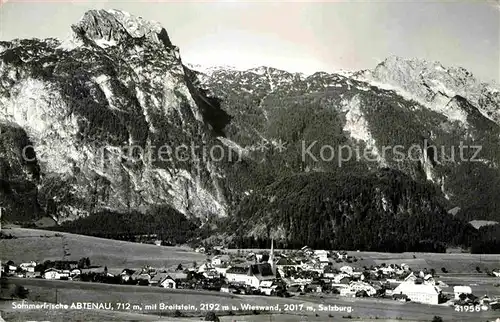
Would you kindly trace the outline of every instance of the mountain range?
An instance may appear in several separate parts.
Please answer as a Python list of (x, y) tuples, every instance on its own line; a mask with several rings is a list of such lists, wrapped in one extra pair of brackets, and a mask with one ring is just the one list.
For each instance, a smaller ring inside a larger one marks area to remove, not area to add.
[[(435, 250), (451, 244), (469, 247), (482, 234), (467, 222), (474, 220), (500, 221), (500, 170), (500, 85), (481, 82), (466, 70), (417, 59), (389, 57), (371, 70), (305, 75), (263, 66), (246, 70), (223, 67), (204, 69), (184, 63), (166, 30), (157, 24), (118, 10), (90, 10), (73, 27), (69, 39), (18, 39), (0, 42), (0, 202), (6, 210), (2, 220), (27, 224), (50, 216), (57, 224), (91, 234), (112, 217), (121, 223), (111, 235), (134, 234), (134, 223), (141, 217), (172, 215), (179, 226), (185, 219), (221, 238), (246, 245), (273, 237), (287, 247), (303, 244), (379, 250)], [(165, 225), (141, 225), (140, 232), (174, 235)]]

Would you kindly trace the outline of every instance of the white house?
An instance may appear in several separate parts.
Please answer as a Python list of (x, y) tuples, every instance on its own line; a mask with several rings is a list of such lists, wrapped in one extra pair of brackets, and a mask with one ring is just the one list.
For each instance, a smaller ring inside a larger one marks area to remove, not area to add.
[(314, 256), (321, 262), (328, 262), (328, 251), (324, 250), (315, 250), (314, 252)]
[(230, 261), (230, 257), (227, 255), (217, 255), (212, 258), (211, 263), (214, 266), (221, 266), (229, 263)]
[(264, 294), (270, 296), (272, 293), (277, 287), (272, 280), (265, 280), (261, 282), (259, 286), (259, 290)]
[(62, 277), (62, 273), (58, 270), (53, 268), (48, 268), (43, 274), (43, 278), (48, 279), (55, 279), (57, 280), (61, 278)]
[(229, 284), (230, 283), (249, 285), (258, 285), (255, 287), (258, 287), (259, 281), (254, 281), (254, 277), (250, 275), (248, 275), (248, 268), (244, 267), (238, 267), (234, 266), (236, 267), (230, 267), (226, 272), (226, 278)]
[(428, 304), (439, 304), (439, 290), (435, 286), (427, 284), (415, 284), (411, 282), (404, 282), (397, 286), (394, 290), (392, 294), (402, 294), (406, 295), (411, 301)]
[(258, 288), (261, 282), (268, 280), (274, 280), (275, 276), (272, 271), (270, 263), (262, 263), (260, 264), (253, 264), (248, 267), (233, 267), (229, 268), (226, 272), (226, 278), (229, 283), (233, 283), (242, 284)]
[(175, 289), (177, 285), (175, 279), (171, 277), (168, 273), (161, 273), (157, 274), (151, 279), (150, 284), (161, 287)]
[(224, 278), (226, 275), (226, 273), (229, 268), (230, 267), (215, 267), (215, 272), (216, 270), (217, 274), (222, 275)]
[(211, 271), (215, 269), (213, 265), (209, 262), (206, 262), (204, 263), (198, 267), (198, 273), (202, 273), (206, 271)]
[(453, 287), (454, 295), (455, 300), (458, 300), (460, 295), (463, 294), (472, 294), (472, 290), (470, 286), (455, 286)]
[(18, 266), (24, 271), (29, 272), (34, 272), (36, 267), (37, 263), (33, 261), (26, 263), (22, 263)]
[(6, 272), (11, 273), (16, 271), (17, 269), (18, 268), (14, 265), (9, 265), (11, 264), (5, 266)]
[(436, 285), (436, 283), (434, 277), (430, 274), (428, 274), (424, 276), (424, 284), (435, 285)]
[(323, 276), (326, 278), (334, 278), (337, 274), (336, 275), (336, 270), (332, 267), (334, 266), (325, 266), (323, 272)]
[(356, 291), (353, 290), (348, 287), (342, 287), (344, 288), (340, 288), (340, 296), (345, 297), (355, 297)]
[(159, 284), (160, 287), (167, 288), (176, 289), (177, 287), (177, 283), (172, 277), (168, 276), (167, 277), (160, 281)]
[(125, 268), (126, 269), (123, 269), (120, 275), (122, 280), (122, 281), (126, 282), (130, 280), (135, 272), (135, 270), (133, 270)]
[(387, 266), (388, 267), (384, 267), (380, 268), (380, 269), (384, 275), (393, 275), (391, 274), (395, 273), (395, 269), (393, 267)]
[(220, 274), (215, 270), (210, 270), (212, 271), (207, 271), (203, 272), (203, 276), (208, 279), (215, 279), (220, 277)]
[(354, 291), (356, 292), (360, 291), (364, 291), (370, 296), (372, 296), (376, 294), (377, 292), (375, 288), (371, 285), (367, 283), (363, 282), (352, 282), (349, 284), (349, 288)]
[(417, 279), (417, 278), (412, 271), (404, 280), (404, 282), (409, 282), (414, 283)]
[(344, 266), (339, 269), (340, 271), (350, 275), (352, 275), (354, 270), (353, 269), (351, 266), (346, 266), (348, 265)]
[(343, 284), (350, 281), (350, 275), (344, 273), (340, 273), (340, 274), (334, 276), (333, 281), (334, 283), (339, 284)]
[(178, 281), (187, 278), (187, 274), (183, 273), (178, 273), (172, 272), (168, 273), (164, 272), (163, 273), (159, 273), (154, 276), (150, 281), (151, 286), (152, 285), (161, 287), (166, 288), (176, 289), (178, 284)]

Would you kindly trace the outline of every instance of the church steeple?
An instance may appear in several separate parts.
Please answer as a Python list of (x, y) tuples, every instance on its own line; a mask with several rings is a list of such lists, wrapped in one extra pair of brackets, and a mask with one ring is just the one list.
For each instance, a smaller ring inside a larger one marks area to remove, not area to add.
[(272, 237), (271, 241), (271, 245), (269, 257), (268, 262), (271, 266), (272, 271), (275, 276), (276, 274), (276, 270), (274, 256), (274, 240)]

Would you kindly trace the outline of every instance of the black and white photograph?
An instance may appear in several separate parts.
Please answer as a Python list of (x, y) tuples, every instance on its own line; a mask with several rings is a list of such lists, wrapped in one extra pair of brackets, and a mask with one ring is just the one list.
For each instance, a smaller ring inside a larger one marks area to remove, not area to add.
[(0, 0), (0, 321), (89, 321), (248, 322), (357, 321), (500, 322), (500, 0), (373, 0), (275, 1), (251, 0)]

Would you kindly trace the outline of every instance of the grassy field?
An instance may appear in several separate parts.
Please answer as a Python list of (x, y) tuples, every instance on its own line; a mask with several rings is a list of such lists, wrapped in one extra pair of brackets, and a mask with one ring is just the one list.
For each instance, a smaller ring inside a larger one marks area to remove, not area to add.
[(181, 263), (190, 265), (194, 262), (200, 263), (206, 260), (205, 255), (194, 252), (186, 247), (170, 247), (128, 242), (71, 234), (32, 229), (17, 228), (3, 229), (6, 234), (10, 234), (17, 237), (16, 239), (0, 239), (0, 257), (1, 261), (12, 260), (17, 263), (33, 260), (40, 262), (46, 260), (61, 260), (65, 253), (69, 255), (64, 259), (71, 260), (77, 260), (83, 257), (90, 257), (92, 265), (108, 266), (109, 270), (128, 268), (138, 268), (147, 264), (153, 267), (170, 267)]
[[(407, 321), (430, 321), (435, 316), (440, 316), (446, 321), (491, 321), (495, 317), (499, 316), (500, 312), (486, 311), (475, 313), (456, 313), (452, 307), (444, 306), (431, 306), (413, 303), (403, 303), (390, 300), (341, 298), (336, 296), (283, 298), (258, 296), (237, 296), (215, 292), (186, 290), (169, 290), (156, 287), (113, 285), (68, 281), (59, 281), (36, 279), (18, 279), (12, 278), (11, 282), (16, 284), (23, 285), (30, 290), (28, 301), (45, 302), (54, 302), (68, 304), (76, 302), (111, 303), (129, 303), (143, 307), (147, 304), (161, 303), (195, 305), (196, 311), (182, 311), (186, 322), (204, 316), (206, 312), (201, 310), (202, 303), (215, 304), (239, 307), (241, 303), (256, 305), (279, 305), (282, 311), (276, 314), (270, 315), (263, 312), (250, 314), (240, 311), (234, 311), (236, 315), (223, 317), (222, 321), (321, 321), (338, 320), (349, 315), (355, 320), (393, 320), (401, 318)], [(94, 310), (90, 311), (81, 311), (75, 310), (44, 312), (31, 310), (17, 310), (4, 305), (2, 316), (14, 318), (11, 320), (47, 319), (53, 321), (69, 321), (80, 318), (84, 312), (89, 318), (84, 320), (119, 320), (146, 320), (154, 316), (153, 320), (174, 321), (173, 311), (148, 311), (148, 317), (143, 319), (137, 314), (145, 314), (144, 310), (134, 309), (126, 312)], [(353, 312), (328, 312), (320, 310), (320, 304), (351, 308)], [(304, 308), (291, 311), (285, 310), (285, 304), (302, 304)], [(216, 312), (221, 316), (226, 313)], [(246, 316), (240, 316), (243, 312)]]

